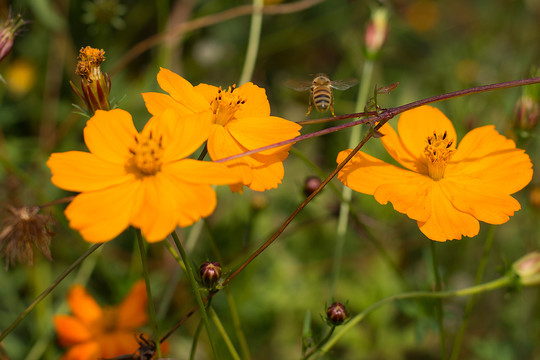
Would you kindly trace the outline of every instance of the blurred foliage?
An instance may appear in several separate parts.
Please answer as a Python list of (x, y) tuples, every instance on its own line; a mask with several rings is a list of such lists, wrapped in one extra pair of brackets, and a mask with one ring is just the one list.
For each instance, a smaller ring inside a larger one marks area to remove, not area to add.
[[(119, 101), (119, 107), (130, 111), (139, 127), (149, 119), (140, 92), (160, 91), (155, 78), (160, 66), (176, 71), (192, 82), (227, 86), (238, 81), (244, 61), (251, 17), (245, 15), (199, 28), (162, 41), (124, 64), (125, 56), (146, 39), (186, 22), (248, 4), (243, 0), (155, 0), (20, 0), (0, 3), (0, 17), (12, 10), (29, 22), (20, 33), (9, 56), (0, 63), (0, 71), (7, 84), (0, 83), (0, 147), (2, 154), (0, 201), (18, 206), (41, 204), (69, 195), (52, 186), (45, 162), (51, 152), (84, 149), (81, 135), (86, 119), (75, 113), (71, 103), (80, 104), (69, 86), (70, 79), (76, 83), (75, 66), (79, 48), (90, 45), (107, 51), (102, 69), (112, 75), (111, 95)], [(391, 107), (441, 93), (479, 85), (524, 78), (540, 63), (540, 0), (465, 1), (388, 0), (390, 27), (388, 37), (376, 64), (373, 86), (401, 83), (391, 94), (378, 97), (382, 107)], [(320, 317), (332, 300), (328, 293), (340, 196), (329, 186), (305, 208), (276, 243), (264, 252), (228, 287), (237, 305), (253, 359), (288, 359), (300, 357), (303, 320), (307, 311), (311, 311), (314, 337), (320, 339), (327, 331)], [(309, 94), (294, 92), (283, 85), (288, 78), (310, 79), (310, 74), (325, 72), (335, 79), (360, 78), (363, 61), (363, 34), (373, 3), (350, 0), (328, 0), (300, 12), (264, 15), (261, 39), (253, 81), (267, 90), (273, 114), (295, 121), (304, 119)], [(351, 221), (335, 300), (348, 301), (352, 315), (382, 298), (402, 291), (432, 288), (428, 242), (413, 221), (376, 202), (372, 197), (354, 194), (361, 222)], [(220, 251), (224, 273), (233, 271), (254, 249), (264, 242), (304, 198), (304, 179), (315, 172), (293, 153), (285, 163), (287, 173), (280, 188), (264, 193), (231, 194), (227, 188), (218, 188), (219, 206), (194, 243), (188, 243), (194, 264), (216, 259), (210, 239)], [(498, 291), (480, 296), (472, 313), (462, 352), (463, 359), (540, 359), (540, 301), (537, 287), (511, 292)], [(437, 359), (439, 339), (432, 301), (403, 301), (376, 311), (338, 343), (327, 359)], [(58, 221), (51, 249), (54, 261), (49, 264), (39, 253), (34, 267), (16, 266), (0, 274), (0, 329), (4, 329), (53, 279), (89, 247), (78, 234), (68, 228), (60, 206), (48, 208)], [(86, 261), (96, 265), (83, 267), (79, 277), (102, 305), (118, 303), (135, 280), (141, 277), (141, 267), (133, 232), (128, 230)], [(56, 359), (62, 351), (53, 339), (52, 313), (67, 311), (63, 303), (67, 289), (77, 278), (72, 274), (1, 344), (11, 359)], [(523, 207), (509, 222), (495, 229), (495, 247), (489, 258), (485, 279), (492, 279), (518, 257), (540, 246), (539, 209), (529, 205), (528, 195), (540, 182), (536, 174), (531, 185), (516, 195)], [(514, 105), (523, 90), (516, 88), (455, 99), (436, 105), (453, 121), (460, 136), (473, 127), (491, 124), (510, 137)], [(149, 245), (151, 277), (162, 331), (167, 331), (195, 304), (187, 279), (162, 244)], [(446, 290), (472, 285), (489, 226), (484, 223), (477, 238), (435, 244)], [(335, 167), (335, 158), (349, 140), (347, 130), (296, 144), (295, 148), (328, 173)], [(174, 333), (170, 341), (172, 358), (185, 360), (200, 316), (196, 315)], [(459, 327), (466, 299), (444, 300), (445, 324), (450, 344)], [(336, 115), (353, 112), (355, 88), (335, 94)], [(538, 127), (520, 144), (536, 163), (539, 157)], [(212, 301), (227, 329), (233, 331), (226, 299), (221, 293)], [(396, 264), (397, 272), (384, 261), (372, 243), (373, 237), (382, 243)], [(384, 156), (379, 141), (370, 141), (365, 149), (373, 155)], [(210, 349), (203, 334), (198, 358), (210, 358)], [(182, 240), (188, 239), (191, 228), (179, 230)], [(306, 126), (303, 133), (321, 129), (323, 125)]]

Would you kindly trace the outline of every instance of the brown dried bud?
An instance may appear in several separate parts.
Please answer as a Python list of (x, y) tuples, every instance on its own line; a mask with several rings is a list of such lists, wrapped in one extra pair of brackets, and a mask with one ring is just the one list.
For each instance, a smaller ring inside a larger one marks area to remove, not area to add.
[(200, 267), (200, 276), (203, 284), (208, 288), (214, 288), (221, 276), (222, 272), (221, 265), (217, 262), (204, 262)]
[(0, 62), (8, 55), (12, 48), (14, 41), (14, 39), (18, 33), (19, 29), (26, 23), (22, 18), (20, 14), (19, 14), (13, 18), (10, 15), (0, 26)]
[(50, 228), (53, 222), (52, 216), (39, 213), (40, 209), (38, 206), (16, 208), (8, 205), (7, 209), (8, 213), (2, 221), (0, 235), (0, 256), (5, 257), (5, 265), (6, 269), (17, 261), (20, 263), (26, 263), (33, 266), (33, 244), (39, 249), (48, 260), (52, 261), (52, 257), (49, 248), (51, 238), (54, 234)]
[(340, 325), (346, 320), (347, 316), (347, 312), (345, 307), (342, 303), (336, 302), (329, 307), (328, 308), (326, 312), (327, 318), (327, 320), (330, 324), (335, 326)]
[(76, 72), (81, 78), (81, 91), (70, 81), (70, 85), (79, 98), (84, 101), (88, 112), (92, 115), (98, 110), (110, 110), (109, 95), (111, 87), (111, 82), (107, 73), (102, 73), (100, 66), (105, 59), (105, 51), (88, 46), (80, 50)]
[(306, 197), (310, 195), (320, 186), (322, 182), (320, 178), (316, 176), (308, 176), (304, 182), (304, 193)]

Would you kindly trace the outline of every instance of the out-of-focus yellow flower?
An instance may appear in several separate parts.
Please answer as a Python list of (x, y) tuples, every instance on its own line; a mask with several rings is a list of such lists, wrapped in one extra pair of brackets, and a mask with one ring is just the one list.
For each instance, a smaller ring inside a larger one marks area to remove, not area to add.
[(71, 227), (79, 231), (85, 240), (92, 242), (104, 242), (114, 238), (130, 225), (140, 228), (146, 239), (151, 242), (162, 240), (178, 226), (188, 226), (203, 217), (209, 216), (215, 210), (217, 199), (211, 184), (231, 184), (239, 182), (240, 178), (223, 164), (185, 159), (207, 139), (211, 126), (211, 112), (181, 116), (181, 122), (173, 110), (168, 110), (150, 120), (139, 134), (135, 128), (130, 113), (118, 109), (109, 111), (99, 111), (88, 121), (84, 131), (84, 138), (90, 153), (77, 151), (52, 154), (47, 163), (52, 172), (52, 182), (60, 188), (81, 193), (70, 203), (65, 212)]
[(111, 82), (107, 73), (102, 73), (100, 65), (105, 59), (105, 51), (101, 49), (96, 49), (89, 46), (80, 49), (76, 72), (81, 78), (81, 88), (80, 92), (71, 81), (70, 84), (75, 93), (83, 100), (87, 108), (88, 113), (92, 115), (98, 110), (110, 110), (109, 95), (111, 87)]
[[(398, 134), (386, 123), (380, 130), (384, 135), (382, 142), (389, 154), (405, 168), (398, 167), (384, 162), (362, 152), (357, 153), (337, 176), (347, 186), (358, 192), (373, 195), (380, 204), (391, 202), (396, 210), (416, 220), (421, 231), (431, 240), (440, 241), (461, 239), (462, 235), (473, 237), (479, 233), (479, 220), (491, 224), (504, 224), (520, 207), (520, 203), (510, 195), (522, 189), (531, 181), (533, 171), (531, 160), (524, 150), (518, 149), (513, 141), (499, 134), (492, 125), (477, 128), (469, 132), (456, 149), (456, 132), (450, 120), (437, 109), (426, 105), (401, 114), (398, 124)], [(351, 150), (345, 150), (338, 155), (337, 162), (344, 160)]]
[[(144, 93), (143, 96), (150, 114), (157, 115), (169, 108), (175, 109), (179, 114), (190, 114), (210, 111), (212, 115), (212, 126), (207, 143), (208, 152), (213, 160), (217, 160), (296, 137), (301, 127), (293, 122), (270, 115), (270, 107), (265, 90), (249, 82), (237, 88), (233, 85), (228, 90), (205, 84), (201, 84), (194, 87), (182, 77), (166, 69), (161, 69), (157, 77), (159, 85), (170, 95), (155, 93)], [(276, 188), (284, 176), (283, 161), (287, 158), (290, 145), (286, 145), (229, 161), (224, 163), (242, 176), (242, 182), (230, 188), (234, 191), (242, 191), (242, 184), (253, 190), (260, 191)]]
[(36, 68), (33, 63), (25, 59), (17, 59), (10, 64), (5, 73), (5, 82), (6, 82), (8, 91), (16, 97), (24, 97), (33, 87), (36, 80)]
[(73, 315), (54, 315), (54, 324), (60, 345), (69, 348), (62, 358), (64, 360), (93, 360), (107, 358), (111, 358), (122, 355), (135, 353), (139, 347), (135, 335), (138, 329), (148, 321), (147, 310), (147, 295), (144, 280), (139, 280), (132, 288), (122, 303), (117, 306), (107, 307), (101, 307), (87, 292), (83, 286), (75, 285), (69, 291), (67, 301)]

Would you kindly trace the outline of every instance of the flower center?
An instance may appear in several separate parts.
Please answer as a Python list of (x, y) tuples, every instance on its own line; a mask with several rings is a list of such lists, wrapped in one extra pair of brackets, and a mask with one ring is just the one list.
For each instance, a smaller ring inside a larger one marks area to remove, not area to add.
[(234, 91), (236, 88), (235, 84), (227, 90), (223, 90), (219, 86), (218, 92), (215, 98), (211, 101), (211, 105), (214, 116), (214, 123), (224, 126), (230, 121), (235, 118), (235, 113), (240, 109), (243, 104), (245, 104), (245, 100), (239, 97)]
[(428, 136), (426, 140), (427, 144), (424, 151), (427, 161), (429, 176), (434, 180), (439, 180), (443, 178), (447, 163), (451, 158), (455, 151), (455, 149), (451, 149), (454, 140), (447, 138), (447, 133), (446, 130), (443, 134), (434, 132), (432, 136)]
[(160, 136), (158, 139), (154, 138), (151, 131), (148, 135), (138, 134), (135, 138), (135, 145), (128, 149), (132, 156), (128, 161), (126, 165), (128, 171), (133, 172), (141, 176), (145, 176), (154, 175), (161, 170), (163, 152), (162, 139)]

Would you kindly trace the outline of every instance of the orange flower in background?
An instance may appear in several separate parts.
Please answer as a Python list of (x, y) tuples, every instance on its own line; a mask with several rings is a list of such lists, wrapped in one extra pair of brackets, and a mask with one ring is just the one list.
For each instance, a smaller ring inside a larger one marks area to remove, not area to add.
[(146, 239), (151, 242), (162, 240), (178, 226), (188, 226), (203, 217), (209, 216), (216, 207), (216, 195), (210, 184), (232, 184), (240, 182), (240, 178), (224, 165), (185, 158), (197, 149), (207, 139), (211, 125), (211, 112), (182, 116), (182, 121), (177, 121), (178, 117), (171, 109), (151, 119), (139, 134), (128, 112), (117, 109), (110, 111), (99, 111), (88, 121), (84, 131), (84, 138), (90, 153), (77, 151), (52, 154), (47, 164), (51, 170), (53, 184), (65, 190), (80, 192), (66, 209), (65, 213), (71, 227), (79, 231), (85, 240), (92, 242), (104, 242), (114, 238), (130, 225), (140, 228)]
[[(157, 115), (169, 108), (174, 109), (181, 115), (212, 111), (212, 126), (207, 143), (208, 152), (213, 161), (293, 138), (299, 135), (300, 126), (293, 122), (270, 115), (270, 106), (264, 89), (249, 82), (237, 88), (233, 86), (226, 90), (211, 85), (203, 84), (194, 87), (182, 77), (166, 69), (161, 69), (157, 77), (159, 85), (170, 95), (155, 93), (144, 93), (143, 96), (150, 114)], [(242, 175), (242, 182), (230, 188), (234, 191), (241, 191), (243, 184), (256, 192), (276, 188), (283, 178), (284, 174), (283, 161), (287, 158), (290, 145), (287, 145), (229, 161), (224, 163)]]
[[(531, 160), (524, 150), (518, 149), (513, 141), (499, 134), (492, 125), (477, 128), (466, 134), (456, 149), (456, 132), (450, 120), (437, 109), (426, 105), (401, 114), (398, 124), (398, 134), (386, 123), (380, 130), (385, 136), (380, 139), (390, 155), (405, 168), (391, 165), (362, 152), (357, 153), (338, 175), (339, 180), (355, 191), (371, 195), (381, 204), (392, 202), (394, 209), (416, 220), (421, 231), (431, 240), (440, 241), (461, 239), (462, 235), (473, 237), (479, 233), (479, 220), (491, 224), (504, 224), (520, 207), (520, 203), (510, 195), (522, 189), (531, 181), (533, 172)], [(344, 160), (351, 150), (345, 150), (338, 155), (337, 162)]]
[(105, 358), (111, 358), (122, 355), (135, 353), (140, 346), (135, 336), (137, 329), (144, 325), (148, 320), (147, 311), (147, 295), (144, 281), (140, 280), (135, 284), (121, 304), (113, 307), (101, 307), (87, 292), (83, 286), (75, 285), (69, 291), (67, 301), (73, 315), (54, 315), (54, 323), (60, 345), (69, 348), (62, 358), (64, 360), (93, 360)]

